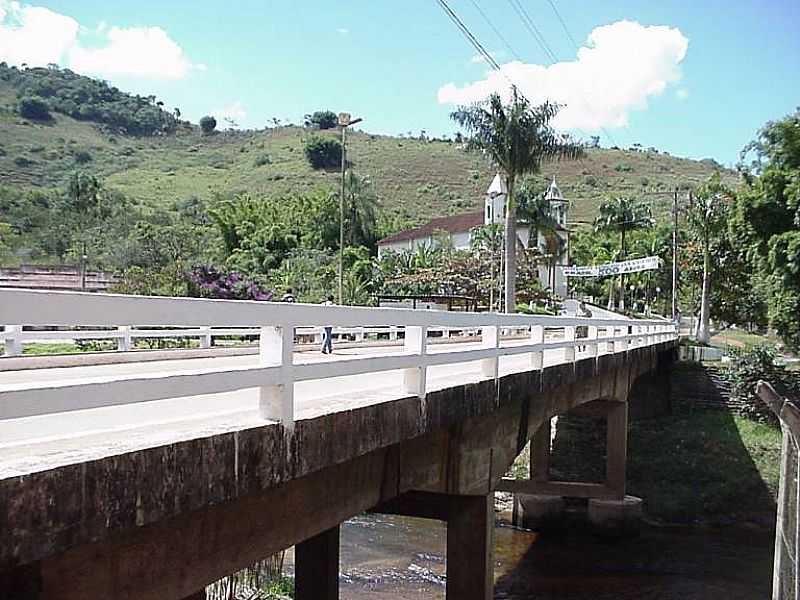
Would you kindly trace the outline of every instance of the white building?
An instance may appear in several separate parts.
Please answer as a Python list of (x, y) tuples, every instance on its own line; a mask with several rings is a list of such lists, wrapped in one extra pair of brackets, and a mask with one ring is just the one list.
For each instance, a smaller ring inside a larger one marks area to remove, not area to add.
[[(456, 251), (469, 249), (472, 229), (484, 225), (504, 223), (507, 191), (505, 179), (497, 173), (487, 190), (483, 210), (446, 217), (435, 218), (421, 226), (393, 234), (378, 242), (378, 254), (379, 258), (389, 251), (399, 252), (412, 251), (421, 245), (436, 246), (445, 234)], [(558, 255), (555, 259), (554, 273), (550, 266), (554, 261), (546, 260), (539, 268), (539, 280), (543, 288), (551, 287), (551, 278), (555, 277), (554, 292), (564, 298), (567, 292), (566, 280), (558, 266), (567, 266), (567, 245), (568, 237), (567, 222), (569, 203), (563, 196), (553, 179), (544, 197), (549, 201), (551, 215), (557, 223), (557, 234), (561, 241)], [(517, 238), (523, 246), (528, 247), (530, 228), (526, 222), (520, 221), (517, 227)], [(537, 237), (538, 249), (548, 257), (553, 246), (540, 231)]]

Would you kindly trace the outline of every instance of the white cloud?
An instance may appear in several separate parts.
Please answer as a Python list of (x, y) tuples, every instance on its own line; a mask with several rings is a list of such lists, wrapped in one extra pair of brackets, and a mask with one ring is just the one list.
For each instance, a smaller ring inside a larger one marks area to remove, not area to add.
[[(470, 63), (475, 64), (479, 64), (487, 62), (485, 57), (481, 54), (477, 53), (470, 58)], [(506, 54), (501, 50), (497, 51), (489, 51), (490, 56), (496, 60), (500, 59)]]
[(225, 120), (231, 120), (236, 123), (237, 127), (241, 126), (242, 122), (247, 116), (247, 112), (240, 100), (238, 100), (226, 106), (210, 112), (217, 119), (221, 126), (226, 127), (230, 125)]
[(689, 96), (689, 91), (685, 88), (678, 88), (675, 93), (676, 97), (680, 100), (684, 100), (688, 98)]
[(345, 28), (337, 28), (336, 31), (340, 34), (345, 35), (349, 34), (349, 29)]
[(622, 127), (627, 125), (630, 111), (646, 109), (648, 97), (660, 95), (669, 84), (679, 81), (681, 77), (680, 64), (686, 55), (688, 40), (678, 29), (665, 26), (646, 26), (630, 21), (620, 21), (609, 25), (595, 28), (588, 36), (586, 45), (579, 49), (575, 60), (547, 66), (514, 61), (501, 65), (502, 72), (491, 71), (481, 80), (461, 86), (449, 82), (438, 90), (438, 101), (445, 104), (466, 104), (484, 99), (495, 91), (508, 98), (510, 91), (507, 75), (534, 104), (548, 99), (564, 105), (553, 124), (560, 128), (583, 128), (594, 130), (604, 127)]
[[(44, 8), (0, 0), (0, 59), (15, 65), (26, 63), (31, 66), (42, 66), (48, 63), (55, 63), (82, 73), (111, 77), (123, 75), (141, 77), (172, 79), (184, 78), (192, 69), (204, 69), (204, 65), (193, 65), (178, 44), (160, 27), (129, 27), (110, 26), (101, 21), (93, 31), (81, 27), (75, 19)], [(100, 39), (100, 44), (86, 45), (82, 39), (85, 34)]]
[(0, 59), (16, 66), (25, 63), (31, 66), (44, 66), (49, 63), (62, 63), (63, 59), (77, 38), (80, 26), (78, 22), (70, 17), (56, 13), (46, 8), (21, 5), (20, 3), (0, 0)]

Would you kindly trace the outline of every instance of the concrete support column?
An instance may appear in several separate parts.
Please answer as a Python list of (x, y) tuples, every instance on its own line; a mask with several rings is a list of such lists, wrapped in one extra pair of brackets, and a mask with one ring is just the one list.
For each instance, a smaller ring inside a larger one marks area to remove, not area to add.
[(628, 405), (626, 401), (612, 404), (607, 415), (606, 468), (606, 478), (607, 484), (615, 493), (615, 497), (620, 500), (625, 497), (626, 485), (627, 437)]
[(451, 496), (447, 525), (446, 600), (491, 600), (493, 596), (494, 579), (493, 566), (493, 542), (494, 522), (493, 493), (485, 496)]
[(536, 431), (531, 441), (529, 466), (530, 470), (530, 479), (539, 482), (545, 482), (549, 480), (551, 447), (551, 419), (546, 419), (539, 427)]
[(295, 600), (338, 600), (339, 596), (339, 525), (295, 545)]

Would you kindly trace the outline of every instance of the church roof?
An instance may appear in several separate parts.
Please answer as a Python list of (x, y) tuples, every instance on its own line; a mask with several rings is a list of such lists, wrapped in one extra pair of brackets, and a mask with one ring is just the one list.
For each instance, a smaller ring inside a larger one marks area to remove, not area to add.
[(433, 219), (427, 223), (418, 227), (398, 232), (380, 240), (378, 244), (385, 244), (422, 238), (429, 238), (434, 232), (442, 230), (451, 233), (467, 232), (474, 228), (484, 224), (484, 216), (483, 211), (478, 211)]

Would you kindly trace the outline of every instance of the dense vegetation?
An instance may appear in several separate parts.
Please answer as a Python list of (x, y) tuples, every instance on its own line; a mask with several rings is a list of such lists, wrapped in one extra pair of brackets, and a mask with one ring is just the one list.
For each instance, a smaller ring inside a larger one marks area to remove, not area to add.
[(0, 80), (7, 82), (16, 90), (20, 99), (19, 112), (22, 117), (38, 120), (50, 120), (50, 110), (83, 121), (89, 121), (107, 126), (110, 130), (131, 135), (151, 135), (173, 132), (180, 123), (180, 111), (176, 108), (173, 113), (163, 109), (163, 103), (156, 100), (155, 96), (142, 97), (128, 94), (104, 82), (79, 75), (67, 69), (62, 69), (55, 65), (44, 68), (19, 69), (0, 62)]

